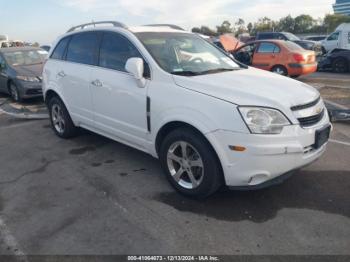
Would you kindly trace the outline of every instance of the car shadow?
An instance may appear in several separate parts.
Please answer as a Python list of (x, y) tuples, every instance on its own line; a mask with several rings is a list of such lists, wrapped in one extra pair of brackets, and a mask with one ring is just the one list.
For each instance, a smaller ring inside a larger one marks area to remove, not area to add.
[(271, 187), (266, 189), (254, 191), (226, 191), (220, 192), (205, 200), (195, 200), (184, 197), (177, 193), (161, 193), (155, 196), (154, 200), (161, 202), (183, 212), (188, 212), (205, 216), (225, 221), (238, 221), (249, 220), (256, 223), (262, 223), (274, 218), (280, 210), (286, 208), (314, 210), (350, 217), (349, 193), (350, 187), (350, 171), (306, 171), (301, 171), (281, 185)]

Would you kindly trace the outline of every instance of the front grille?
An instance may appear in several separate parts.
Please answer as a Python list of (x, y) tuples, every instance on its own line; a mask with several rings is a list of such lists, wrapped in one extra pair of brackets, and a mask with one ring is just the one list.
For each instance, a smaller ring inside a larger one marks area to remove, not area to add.
[(314, 106), (320, 102), (321, 97), (318, 97), (317, 99), (309, 103), (305, 104), (292, 107), (291, 108), (292, 111), (296, 111), (309, 108), (313, 106)]
[(298, 118), (298, 122), (299, 121), (301, 126), (303, 127), (307, 127), (312, 126), (316, 124), (321, 121), (324, 116), (325, 112), (325, 110), (322, 110), (322, 112), (316, 115), (315, 115), (308, 117), (302, 118)]

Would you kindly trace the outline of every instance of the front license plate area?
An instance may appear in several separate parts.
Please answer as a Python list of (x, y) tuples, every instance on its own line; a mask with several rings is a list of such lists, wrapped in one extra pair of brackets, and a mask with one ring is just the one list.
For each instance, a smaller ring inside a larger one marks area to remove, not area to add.
[(315, 140), (314, 148), (317, 149), (321, 148), (327, 141), (328, 143), (329, 137), (330, 139), (331, 126), (328, 126), (324, 128), (316, 131)]

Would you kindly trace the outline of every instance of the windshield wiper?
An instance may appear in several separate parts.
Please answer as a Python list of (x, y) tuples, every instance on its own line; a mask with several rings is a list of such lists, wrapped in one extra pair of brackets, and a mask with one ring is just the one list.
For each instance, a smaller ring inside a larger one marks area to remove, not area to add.
[(204, 71), (197, 73), (198, 75), (211, 74), (222, 72), (231, 71), (236, 70), (237, 69), (220, 68), (216, 68), (218, 69), (213, 69)]
[(173, 72), (170, 73), (174, 75), (189, 76), (197, 76), (199, 73), (192, 71), (175, 71)]

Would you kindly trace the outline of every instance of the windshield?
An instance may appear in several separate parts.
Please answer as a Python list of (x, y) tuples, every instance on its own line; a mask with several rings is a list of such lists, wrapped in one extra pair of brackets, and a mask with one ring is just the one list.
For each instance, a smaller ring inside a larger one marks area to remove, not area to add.
[(288, 40), (293, 41), (299, 41), (300, 39), (300, 38), (291, 33), (284, 33), (285, 35), (288, 39)]
[(159, 65), (161, 67), (166, 71), (172, 74), (192, 76), (197, 75), (222, 72), (241, 68), (229, 56), (219, 50), (203, 39), (194, 34), (180, 33), (148, 32), (144, 32), (142, 33), (137, 33), (136, 35)]
[(4, 55), (5, 59), (9, 65), (16, 66), (39, 64), (43, 63), (46, 58), (48, 54), (46, 51), (42, 50), (19, 50), (17, 51), (9, 52), (5, 52)]

